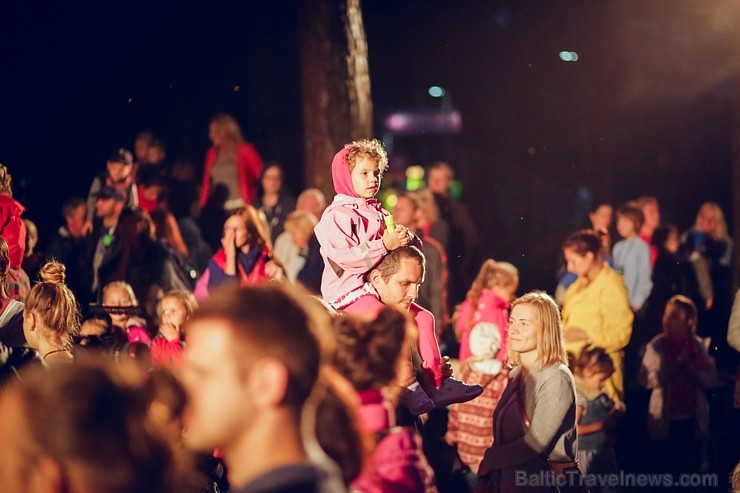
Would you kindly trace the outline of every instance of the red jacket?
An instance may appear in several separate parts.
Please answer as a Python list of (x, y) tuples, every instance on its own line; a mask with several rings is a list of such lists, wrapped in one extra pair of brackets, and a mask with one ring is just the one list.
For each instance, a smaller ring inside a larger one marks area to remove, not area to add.
[[(259, 177), (262, 169), (262, 159), (254, 147), (250, 143), (243, 142), (238, 145), (236, 155), (236, 159), (237, 173), (239, 181), (239, 188), (243, 200), (245, 204), (251, 204), (255, 198), (255, 184)], [(217, 152), (212, 146), (208, 151), (206, 156), (203, 180), (201, 189), (200, 204), (202, 208), (206, 203), (210, 193), (211, 181), (211, 173), (217, 159)]]
[(0, 236), (6, 240), (9, 248), (10, 268), (15, 269), (20, 269), (24, 255), (26, 240), (26, 228), (20, 216), (25, 210), (24, 206), (9, 196), (0, 194)]

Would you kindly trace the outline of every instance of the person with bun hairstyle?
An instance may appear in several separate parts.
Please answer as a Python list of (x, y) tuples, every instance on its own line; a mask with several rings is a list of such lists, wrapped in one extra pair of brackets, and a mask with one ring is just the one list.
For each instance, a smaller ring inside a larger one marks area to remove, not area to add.
[(31, 289), (24, 308), (24, 333), (29, 347), (37, 350), (43, 361), (47, 363), (52, 362), (70, 361), (74, 358), (71, 352), (73, 338), (78, 334), (81, 320), (79, 306), (74, 295), (65, 284), (65, 265), (52, 261), (45, 264), (41, 269), (39, 274), (41, 280)]
[(614, 271), (601, 257), (602, 243), (599, 233), (588, 230), (582, 230), (574, 233), (565, 240), (562, 247), (569, 271), (579, 276), (566, 292), (562, 315), (567, 350), (573, 354), (579, 354), (584, 346), (591, 344), (604, 348), (614, 361), (614, 371), (607, 382), (606, 391), (610, 398), (617, 400), (623, 400), (623, 350), (630, 340), (634, 316), (629, 304), (627, 291), (621, 275)]
[(21, 371), (21, 380), (4, 389), (0, 405), (0, 456), (4, 459), (0, 474), (0, 490), (4, 492), (76, 492), (117, 493), (126, 492), (149, 493), (177, 492), (192, 493), (206, 489), (191, 488), (188, 471), (150, 418), (150, 405), (154, 398), (147, 390), (141, 375), (117, 365), (95, 361), (82, 361), (69, 365), (57, 365), (52, 372), (38, 366)]
[(272, 244), (255, 208), (249, 204), (232, 212), (224, 224), (221, 242), (222, 247), (209, 261), (206, 270), (198, 281), (194, 292), (196, 299), (203, 300), (217, 287), (231, 283), (236, 283), (242, 286), (248, 286), (266, 282), (273, 278), (281, 276), (280, 268), (272, 261)]
[(566, 473), (566, 478), (577, 469), (576, 454), (576, 395), (574, 378), (568, 367), (559, 307), (548, 294), (541, 292), (530, 292), (512, 302), (509, 330), (509, 358), (513, 367), (509, 376), (509, 382), (493, 415), (494, 443), (485, 453), (478, 469), (479, 481), (475, 491), (509, 493), (527, 491), (555, 493), (557, 488), (544, 484), (527, 487), (520, 484), (518, 479), (523, 471), (527, 476), (536, 475), (543, 477), (551, 471), (556, 475), (555, 480), (561, 480), (561, 475)]
[(359, 396), (361, 403), (359, 412), (360, 420), (366, 432), (374, 434), (373, 451), (366, 461), (361, 474), (351, 485), (351, 489), (363, 493), (413, 493), (436, 492), (434, 474), (423, 453), (420, 438), (412, 427), (399, 427), (395, 426), (394, 399), (404, 380), (411, 376), (411, 364), (402, 365), (408, 346), (407, 318), (400, 312), (391, 308), (384, 308), (374, 320), (364, 320), (350, 316), (337, 317), (334, 321), (334, 331), (336, 335), (336, 349), (331, 362), (335, 369), (352, 384)]

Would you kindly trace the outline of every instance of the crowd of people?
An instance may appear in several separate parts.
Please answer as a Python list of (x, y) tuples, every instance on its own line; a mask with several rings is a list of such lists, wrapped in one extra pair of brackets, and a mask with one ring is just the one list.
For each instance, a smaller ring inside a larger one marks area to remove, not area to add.
[[(211, 120), (202, 181), (192, 165), (168, 162), (164, 144), (148, 131), (137, 135), (133, 149), (115, 149), (92, 180), (88, 197), (70, 197), (61, 210), (64, 223), (52, 238), (43, 238), (13, 196), (10, 169), (0, 164), (0, 458), (2, 491), (198, 492), (441, 492), (585, 491), (583, 484), (566, 489), (531, 477), (586, 478), (629, 471), (683, 474), (715, 473), (716, 483), (703, 485), (706, 491), (728, 491), (738, 454), (740, 399), (740, 290), (733, 301), (733, 246), (721, 208), (711, 201), (700, 207), (694, 227), (685, 232), (662, 222), (658, 200), (646, 196), (620, 205), (594, 204), (588, 229), (562, 234), (563, 271), (553, 295), (534, 290), (519, 296), (519, 270), (510, 262), (481, 258), (477, 232), (465, 205), (451, 195), (454, 169), (442, 161), (428, 166), (426, 189), (398, 190), (391, 212), (376, 199), (389, 158), (378, 140), (360, 139), (339, 149), (330, 165), (335, 193), (330, 203), (319, 189), (308, 188), (294, 198), (283, 186), (283, 169), (276, 163), (265, 163), (229, 114)], [(589, 484), (590, 491), (631, 491), (624, 485)], [(738, 469), (732, 487), (740, 489)]]

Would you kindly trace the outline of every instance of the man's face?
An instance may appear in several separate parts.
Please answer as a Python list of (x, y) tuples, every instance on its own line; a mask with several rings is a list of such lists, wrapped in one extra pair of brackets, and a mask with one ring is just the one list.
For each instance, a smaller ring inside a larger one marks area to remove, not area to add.
[(96, 213), (97, 217), (103, 218), (112, 216), (115, 212), (116, 204), (116, 200), (112, 198), (99, 198), (96, 203)]
[(314, 193), (306, 193), (299, 196), (296, 206), (296, 211), (303, 211), (308, 212), (312, 214), (318, 219), (320, 218), (324, 210), (325, 206), (317, 197)]
[(395, 273), (386, 281), (380, 275), (378, 271), (374, 271), (371, 277), (371, 282), (378, 293), (382, 302), (387, 305), (394, 306), (405, 311), (409, 309), (410, 305), (418, 298), (418, 291), (423, 279), (423, 269), (421, 264), (416, 260), (409, 258), (405, 258), (401, 260), (398, 271)]
[(266, 194), (275, 194), (279, 192), (282, 186), (282, 177), (280, 169), (276, 166), (272, 166), (265, 170), (262, 178), (261, 182), (263, 189)]
[(414, 204), (411, 198), (403, 196), (401, 196), (393, 210), (393, 214), (396, 224), (400, 224), (412, 229), (413, 231), (415, 228), (415, 212)]
[(434, 193), (440, 195), (447, 196), (449, 189), (452, 184), (452, 179), (448, 171), (443, 168), (434, 168), (429, 171), (428, 178), (428, 185), (430, 190)]
[(186, 411), (186, 427), (185, 440), (189, 447), (195, 450), (211, 451), (215, 448), (228, 449), (229, 445), (239, 438), (250, 429), (250, 424), (255, 413), (248, 389), (246, 372), (239, 360), (245, 356), (238, 354), (231, 326), (223, 320), (195, 320), (188, 327), (188, 344), (185, 354), (183, 373), (183, 382), (188, 394), (188, 405)]
[(70, 233), (73, 237), (82, 237), (82, 229), (86, 221), (87, 208), (85, 204), (80, 204), (70, 215), (66, 217), (67, 228)]

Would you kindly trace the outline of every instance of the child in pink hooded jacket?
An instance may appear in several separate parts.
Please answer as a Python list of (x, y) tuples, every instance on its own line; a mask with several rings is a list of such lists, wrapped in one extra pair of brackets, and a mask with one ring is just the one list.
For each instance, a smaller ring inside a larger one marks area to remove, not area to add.
[[(391, 216), (374, 197), (379, 189), (381, 177), (387, 166), (387, 156), (380, 141), (363, 139), (348, 145), (336, 154), (332, 163), (332, 177), (336, 195), (332, 203), (324, 212), (314, 231), (321, 246), (320, 252), (324, 261), (321, 290), (323, 299), (336, 309), (374, 317), (383, 306), (364, 276), (384, 259), (389, 250), (414, 244), (420, 245), (419, 239), (404, 226), (399, 224), (392, 230), (386, 224), (387, 217), (392, 224)], [(451, 378), (443, 378), (443, 361), (439, 353), (432, 314), (422, 309), (431, 319), (431, 323), (420, 324), (418, 346), (420, 355), (435, 378), (431, 399), (417, 383), (408, 388), (412, 393), (410, 409), (418, 415), (435, 407), (469, 400), (480, 394), (478, 387), (473, 388)]]
[(321, 286), (322, 298), (336, 309), (344, 309), (366, 293), (361, 290), (365, 283), (364, 275), (378, 264), (389, 250), (412, 244), (417, 238), (403, 225), (396, 225), (395, 230), (388, 229), (384, 219), (391, 216), (374, 197), (379, 188), (382, 174), (387, 169), (387, 156), (379, 141), (363, 139), (348, 145), (336, 154), (332, 163), (332, 176), (336, 194), (332, 203), (327, 207), (315, 229), (315, 234), (321, 246), (320, 252), (324, 260), (324, 268)]

